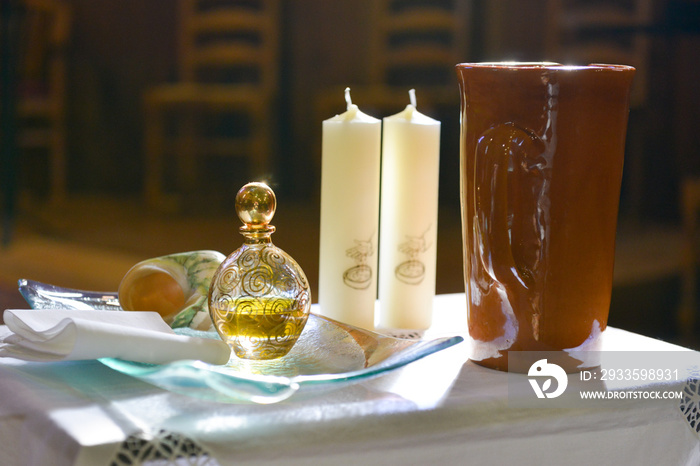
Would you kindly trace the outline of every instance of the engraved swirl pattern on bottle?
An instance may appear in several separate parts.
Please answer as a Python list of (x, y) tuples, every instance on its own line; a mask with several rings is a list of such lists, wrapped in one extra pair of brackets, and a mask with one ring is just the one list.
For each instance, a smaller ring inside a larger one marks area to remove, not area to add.
[(271, 359), (285, 355), (296, 342), (307, 320), (311, 302), (308, 281), (296, 262), (272, 244), (245, 245), (239, 254), (232, 255), (224, 262), (215, 282), (211, 289), (210, 310), (218, 332), (229, 345), (237, 356), (249, 359)]

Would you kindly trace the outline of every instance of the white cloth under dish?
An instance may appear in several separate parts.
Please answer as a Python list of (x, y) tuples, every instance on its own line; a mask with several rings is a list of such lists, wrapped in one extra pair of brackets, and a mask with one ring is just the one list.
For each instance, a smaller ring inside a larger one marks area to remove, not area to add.
[(178, 335), (165, 323), (160, 315), (154, 312), (130, 312), (86, 310), (43, 309), (39, 310), (6, 310), (3, 316), (6, 326), (0, 337), (0, 357), (10, 357), (31, 361), (83, 360), (110, 357), (146, 363), (161, 364), (184, 359), (199, 360), (213, 364), (225, 364), (230, 358), (230, 348), (223, 341)]
[[(328, 384), (304, 385), (291, 397), (277, 404), (219, 403), (162, 390), (91, 360), (65, 364), (37, 364), (0, 357), (0, 463), (4, 466), (73, 466), (153, 464), (181, 464), (254, 466), (417, 465), (427, 464), (540, 466), (545, 465), (588, 466), (596, 464), (630, 466), (649, 465), (696, 466), (700, 464), (700, 441), (697, 414), (700, 407), (700, 389), (697, 382), (646, 382), (645, 390), (685, 389), (683, 399), (599, 401), (587, 407), (551, 408), (523, 406), (512, 402), (509, 385), (512, 374), (491, 370), (468, 361), (469, 349), (467, 341), (377, 377)], [(430, 338), (466, 333), (467, 317), (465, 293), (435, 296), (433, 325), (426, 333)], [(603, 335), (603, 352), (669, 352), (673, 359), (685, 349), (609, 326)], [(584, 389), (590, 384), (571, 373), (567, 391)]]

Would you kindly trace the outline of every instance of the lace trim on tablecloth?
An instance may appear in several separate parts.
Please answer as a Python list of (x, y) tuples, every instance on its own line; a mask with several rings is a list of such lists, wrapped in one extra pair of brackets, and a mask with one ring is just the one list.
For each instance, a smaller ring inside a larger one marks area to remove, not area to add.
[(689, 426), (696, 434), (700, 434), (700, 379), (695, 378), (693, 379), (689, 379), (685, 384), (682, 391), (683, 394), (679, 406), (681, 412), (685, 418)]
[(134, 434), (125, 439), (108, 464), (112, 466), (125, 466), (140, 465), (145, 463), (159, 466), (176, 465), (209, 466), (221, 466), (207, 450), (194, 440), (180, 434), (163, 430), (153, 435), (149, 435), (145, 433)]

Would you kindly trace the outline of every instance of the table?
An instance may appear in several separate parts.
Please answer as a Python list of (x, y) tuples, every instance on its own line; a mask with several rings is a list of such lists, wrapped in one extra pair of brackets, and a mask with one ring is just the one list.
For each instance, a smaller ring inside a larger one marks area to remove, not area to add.
[[(347, 464), (638, 464), (700, 465), (700, 419), (700, 388), (693, 378), (660, 384), (643, 383), (638, 388), (682, 391), (683, 399), (650, 400), (642, 399), (549, 409), (520, 406), (513, 401), (512, 376), (524, 381), (528, 377), (489, 370), (466, 360), (470, 344), (464, 342), (384, 375), (362, 381), (329, 386), (305, 387), (284, 402), (269, 405), (213, 403), (171, 393), (114, 371), (96, 361), (33, 363), (0, 358), (0, 457), (3, 465), (73, 465), (167, 463), (166, 459), (181, 455), (195, 459), (189, 465), (244, 464), (266, 465)], [(700, 353), (615, 328), (608, 328), (602, 337), (604, 350), (640, 350), (692, 357), (693, 362)], [(463, 332), (466, 327), (465, 294), (437, 295), (434, 323), (424, 337)], [(583, 385), (578, 374), (569, 375), (567, 393)], [(700, 375), (700, 362), (690, 372)], [(604, 393), (615, 390), (602, 386)]]

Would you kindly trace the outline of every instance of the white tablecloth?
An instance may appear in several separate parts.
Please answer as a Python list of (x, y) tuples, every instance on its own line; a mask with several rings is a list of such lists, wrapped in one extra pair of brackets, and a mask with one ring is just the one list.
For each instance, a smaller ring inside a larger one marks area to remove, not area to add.
[[(137, 464), (136, 458), (160, 464), (179, 453), (198, 456), (200, 465), (345, 464), (433, 464), (700, 465), (700, 426), (692, 422), (700, 411), (698, 385), (684, 380), (674, 384), (686, 394), (683, 400), (637, 400), (558, 409), (537, 409), (515, 406), (509, 402), (508, 374), (486, 369), (467, 361), (469, 347), (467, 341), (384, 375), (360, 382), (304, 388), (284, 402), (268, 405), (213, 403), (167, 392), (112, 370), (96, 361), (47, 363), (32, 363), (9, 359), (0, 360), (0, 463), (4, 465), (56, 465)], [(436, 296), (434, 324), (427, 336), (461, 333), (465, 330), (466, 306), (464, 294)], [(605, 350), (678, 351), (679, 347), (610, 327), (604, 334)], [(581, 383), (576, 374), (569, 377), (569, 390)]]

